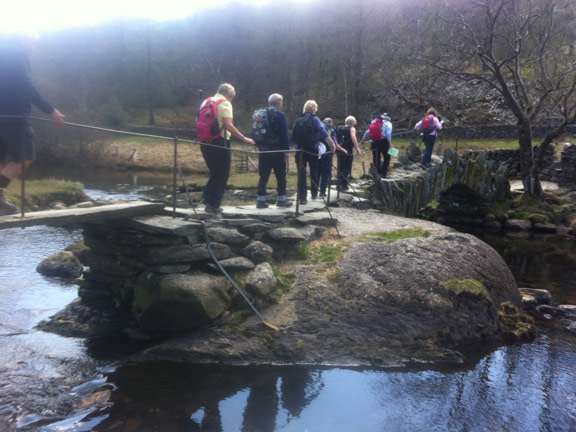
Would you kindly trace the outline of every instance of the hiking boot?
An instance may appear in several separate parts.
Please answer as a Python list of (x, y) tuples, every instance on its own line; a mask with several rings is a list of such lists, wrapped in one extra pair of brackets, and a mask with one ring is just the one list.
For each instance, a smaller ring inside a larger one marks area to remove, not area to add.
[(269, 205), (264, 201), (257, 201), (256, 208), (259, 209), (264, 209), (269, 207)]
[(9, 202), (6, 197), (5, 193), (5, 189), (0, 189), (0, 216), (16, 214), (20, 213), (20, 209), (15, 205)]
[(300, 204), (303, 205), (307, 204), (307, 200), (306, 199), (302, 199), (301, 201), (300, 199)]
[(218, 207), (215, 207), (209, 204), (207, 204), (205, 208), (205, 212), (207, 213), (216, 214), (221, 214), (222, 212), (222, 208)]
[(282, 207), (287, 208), (285, 207), (290, 207), (293, 205), (293, 201), (291, 200), (286, 199), (286, 200), (277, 201), (276, 206), (278, 207)]

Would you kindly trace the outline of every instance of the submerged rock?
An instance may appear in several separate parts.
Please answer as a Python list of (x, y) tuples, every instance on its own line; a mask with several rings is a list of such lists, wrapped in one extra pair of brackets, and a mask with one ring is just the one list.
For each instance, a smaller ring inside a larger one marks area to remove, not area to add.
[(68, 278), (73, 279), (78, 277), (82, 274), (83, 266), (73, 252), (65, 251), (50, 256), (44, 260), (38, 265), (36, 270), (41, 274), (45, 276)]

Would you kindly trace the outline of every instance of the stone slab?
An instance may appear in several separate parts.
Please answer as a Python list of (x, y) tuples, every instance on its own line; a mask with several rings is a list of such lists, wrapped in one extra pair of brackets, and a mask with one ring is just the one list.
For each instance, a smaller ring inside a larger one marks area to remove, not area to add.
[(107, 220), (128, 218), (137, 216), (159, 214), (164, 211), (165, 204), (140, 201), (126, 203), (105, 205), (91, 208), (72, 208), (57, 210), (50, 210), (25, 213), (24, 218), (19, 215), (0, 216), (0, 230), (9, 228), (28, 227), (40, 225), (57, 226), (63, 226), (76, 225), (89, 222), (98, 222)]

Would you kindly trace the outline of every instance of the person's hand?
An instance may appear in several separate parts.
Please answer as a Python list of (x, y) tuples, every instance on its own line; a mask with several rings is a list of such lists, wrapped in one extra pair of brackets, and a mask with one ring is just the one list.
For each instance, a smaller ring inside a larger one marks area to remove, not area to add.
[(255, 143), (253, 139), (247, 138), (245, 142), (249, 144), (255, 145)]
[(355, 148), (357, 149), (357, 154), (360, 155), (362, 154), (362, 152), (360, 148), (360, 147)]
[(64, 121), (64, 119), (66, 116), (56, 109), (54, 109), (54, 110), (50, 115), (52, 121), (56, 124), (62, 124)]

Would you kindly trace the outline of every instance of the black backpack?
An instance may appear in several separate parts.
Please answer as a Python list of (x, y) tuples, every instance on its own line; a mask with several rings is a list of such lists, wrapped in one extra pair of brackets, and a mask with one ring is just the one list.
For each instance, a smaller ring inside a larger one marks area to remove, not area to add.
[(336, 130), (336, 137), (338, 142), (340, 146), (349, 151), (352, 149), (353, 145), (352, 138), (351, 140), (350, 126), (339, 126)]
[(294, 123), (292, 133), (292, 139), (294, 143), (298, 145), (299, 148), (305, 151), (316, 154), (317, 153), (317, 149), (316, 145), (318, 141), (318, 138), (314, 123), (314, 114), (307, 112), (299, 116)]
[(255, 110), (252, 116), (252, 137), (258, 149), (264, 151), (280, 147), (279, 138), (278, 112), (274, 109), (265, 109), (263, 108)]

